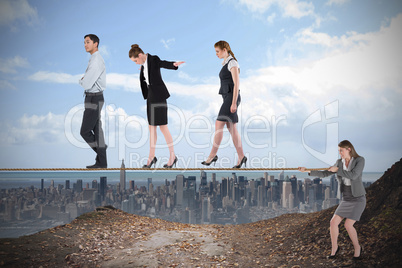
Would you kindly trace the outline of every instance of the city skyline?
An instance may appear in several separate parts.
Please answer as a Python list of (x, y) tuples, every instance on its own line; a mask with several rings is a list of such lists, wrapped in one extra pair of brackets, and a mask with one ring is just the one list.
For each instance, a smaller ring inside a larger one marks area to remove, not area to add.
[[(88, 63), (89, 55), (84, 49), (84, 35), (95, 32), (100, 38), (100, 52), (106, 61), (107, 85), (102, 119), (105, 129), (109, 167), (118, 168), (123, 158), (127, 167), (141, 167), (149, 156), (148, 127), (145, 114), (145, 103), (140, 93), (138, 67), (127, 57), (130, 46), (136, 42), (147, 52), (158, 55), (161, 59), (186, 62), (177, 71), (161, 72), (171, 95), (169, 102), (169, 124), (179, 161), (177, 167), (199, 167), (208, 155), (212, 142), (214, 123), (222, 98), (218, 95), (221, 61), (216, 57), (213, 45), (220, 40), (228, 41), (240, 65), (240, 86), (242, 103), (239, 107), (239, 127), (249, 167), (284, 168), (303, 166), (314, 168), (332, 165), (338, 157), (337, 143), (347, 138), (353, 143), (358, 153), (366, 158), (365, 172), (381, 172), (400, 159), (402, 146), (401, 125), (397, 123), (402, 112), (402, 58), (399, 48), (402, 38), (402, 3), (397, 0), (382, 1), (344, 0), (311, 1), (293, 0), (231, 0), (186, 2), (182, 0), (171, 2), (159, 0), (151, 3), (134, 1), (59, 1), (1, 0), (0, 5), (0, 33), (2, 40), (0, 55), (0, 168), (80, 168), (93, 163), (94, 155), (79, 135), (83, 109), (83, 92), (78, 83)], [(238, 160), (229, 135), (226, 130), (219, 154), (218, 167), (232, 167)], [(167, 162), (168, 150), (164, 145), (162, 135), (158, 131), (157, 164), (161, 167)], [(153, 12), (155, 20), (148, 21), (148, 10)]]
[[(275, 217), (287, 213), (307, 213), (322, 210), (338, 204), (337, 191), (337, 181), (334, 175), (329, 178), (329, 183), (324, 183), (321, 178), (307, 177), (300, 179), (293, 175), (290, 177), (283, 171), (276, 175), (271, 175), (267, 172), (262, 172), (259, 177), (250, 179), (232, 172), (230, 176), (218, 178), (216, 173), (202, 171), (196, 176), (177, 174), (175, 179), (154, 182), (151, 177), (139, 184), (133, 180), (127, 179), (123, 162), (119, 179), (110, 184), (106, 176), (85, 183), (83, 179), (67, 179), (61, 184), (51, 180), (47, 188), (44, 184), (44, 179), (40, 179), (40, 189), (33, 186), (8, 189), (0, 189), (0, 217), (3, 223), (0, 228), (5, 227), (9, 230), (14, 226), (20, 227), (25, 221), (29, 221), (36, 231), (40, 230), (40, 221), (48, 228), (50, 224), (54, 226), (68, 223), (83, 213), (94, 211), (97, 207), (110, 205), (129, 213), (151, 217), (155, 217), (170, 221), (194, 224), (241, 224)], [(368, 187), (371, 183), (366, 181), (364, 186)]]

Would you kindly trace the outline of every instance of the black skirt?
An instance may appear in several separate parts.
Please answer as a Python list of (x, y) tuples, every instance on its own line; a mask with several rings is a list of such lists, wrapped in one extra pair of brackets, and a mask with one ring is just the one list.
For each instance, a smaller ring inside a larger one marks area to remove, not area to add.
[[(238, 120), (237, 109), (235, 113), (231, 113), (230, 108), (232, 104), (233, 96), (233, 92), (229, 92), (231, 93), (224, 94), (222, 95), (223, 101), (223, 103), (220, 109), (217, 119), (219, 121), (229, 122), (234, 123), (238, 123)], [(240, 89), (239, 92), (237, 100), (237, 108), (240, 104), (241, 100), (240, 93)]]
[(167, 125), (168, 123), (168, 117), (167, 115), (168, 111), (167, 104), (166, 100), (155, 102), (151, 102), (148, 97), (147, 102), (147, 117), (149, 125), (156, 126), (163, 125)]

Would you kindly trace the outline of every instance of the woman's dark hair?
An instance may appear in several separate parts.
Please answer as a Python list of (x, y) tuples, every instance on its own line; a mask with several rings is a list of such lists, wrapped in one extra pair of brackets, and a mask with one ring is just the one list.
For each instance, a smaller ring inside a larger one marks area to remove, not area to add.
[(131, 47), (131, 48), (129, 52), (129, 58), (138, 58), (138, 56), (140, 53), (144, 54), (143, 50), (140, 48), (138, 44), (133, 44)]
[(97, 47), (98, 46), (99, 48), (99, 40), (98, 36), (97, 36), (94, 34), (88, 34), (84, 36), (84, 39), (88, 37), (94, 42), (92, 43), (98, 43)]
[(350, 153), (351, 157), (355, 157), (353, 158), (359, 157), (359, 156), (351, 142), (347, 140), (345, 140), (341, 141), (338, 145), (338, 147), (339, 147), (347, 149), (349, 148), (351, 149)]

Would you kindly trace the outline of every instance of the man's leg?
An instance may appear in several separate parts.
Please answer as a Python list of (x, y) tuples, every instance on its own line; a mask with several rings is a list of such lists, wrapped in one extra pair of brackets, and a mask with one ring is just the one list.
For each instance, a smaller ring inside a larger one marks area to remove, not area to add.
[(96, 160), (96, 164), (105, 167), (107, 166), (106, 155), (106, 150), (103, 132), (101, 125), (100, 117), (100, 113), (103, 105), (103, 95), (98, 96), (86, 96), (85, 101), (85, 109), (80, 133), (83, 138), (88, 144), (97, 154)]
[(98, 100), (97, 111), (98, 109), (98, 119), (95, 125), (94, 133), (95, 137), (95, 140), (98, 146), (97, 151), (97, 161), (99, 165), (103, 167), (107, 167), (106, 146), (104, 137), (104, 133), (102, 128), (101, 115), (101, 111), (104, 103), (104, 99), (102, 94), (101, 96), (95, 96)]

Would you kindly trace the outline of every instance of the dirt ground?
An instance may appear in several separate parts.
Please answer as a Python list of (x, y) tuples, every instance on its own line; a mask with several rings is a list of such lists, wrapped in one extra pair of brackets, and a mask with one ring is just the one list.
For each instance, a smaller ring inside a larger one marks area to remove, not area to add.
[[(327, 221), (333, 212), (305, 214), (288, 214), (274, 219), (242, 225), (191, 225), (171, 222), (128, 214), (116, 209), (104, 209), (83, 215), (69, 224), (53, 228), (36, 234), (15, 239), (0, 239), (0, 267), (7, 267), (293, 267), (383, 267), (376, 265), (376, 261), (368, 256), (359, 262), (353, 262), (350, 242), (342, 229), (339, 242), (342, 249), (339, 259), (329, 261), (326, 257), (330, 251), (330, 244)], [(363, 245), (369, 244), (369, 240), (363, 236), (361, 240)], [(374, 251), (368, 245), (367, 251)]]

